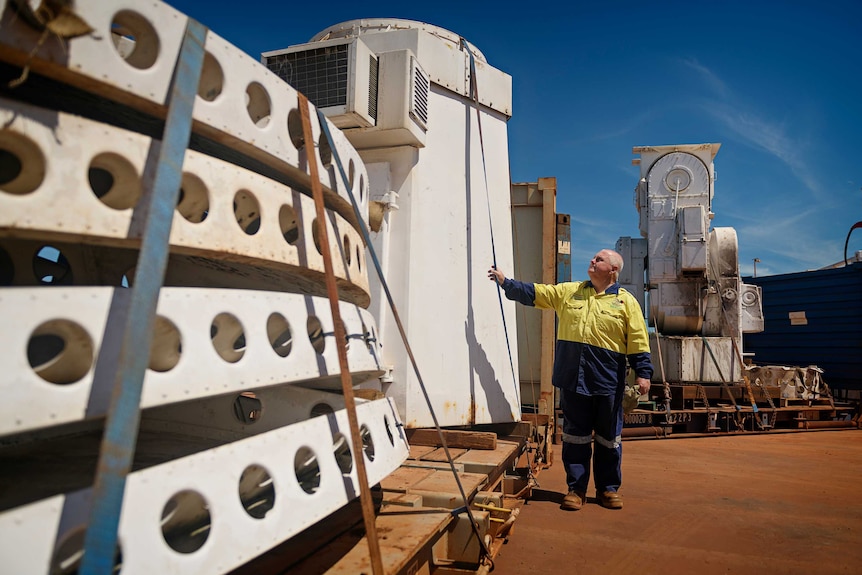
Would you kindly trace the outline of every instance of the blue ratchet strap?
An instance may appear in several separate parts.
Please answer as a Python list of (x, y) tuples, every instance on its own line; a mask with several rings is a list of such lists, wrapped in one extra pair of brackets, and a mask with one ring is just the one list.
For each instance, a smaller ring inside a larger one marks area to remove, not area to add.
[[(478, 524), (470, 508), (466, 505), (467, 497), (451, 456), (425, 385), (396, 307), (391, 292), (372, 244), (370, 234), (361, 213), (336, 146), (331, 145), (332, 157), (337, 167), (343, 183), (348, 195), (362, 236), (370, 255), (400, 335), (436, 429), (462, 499), (465, 503), (465, 509), (470, 519), (473, 530), (487, 558), (491, 561), (491, 553), (478, 530)], [(334, 142), (326, 117), (319, 108), (317, 112), (321, 129), (329, 142)]]
[[(488, 214), (493, 268), (497, 268), (496, 254), (491, 211), (491, 204), (484, 147), (483, 133), (481, 119), (481, 110), (479, 109), (478, 90), (476, 76), (475, 58), (463, 36), (460, 40), (461, 46), (469, 55), (470, 59), (470, 97), (476, 106), (478, 127), (486, 196), (486, 202)], [(503, 326), (512, 376), (516, 399), (519, 407), (521, 405), (520, 390), (514, 370), (513, 356), (509, 337), (502, 298), (502, 291), (500, 285), (495, 281)]]
[(170, 230), (181, 183), (182, 167), (191, 132), (193, 108), (202, 67), (207, 28), (189, 18), (172, 82), (164, 131), (151, 193), (144, 193), (137, 209), (146, 214), (140, 253), (127, 308), (110, 407), (107, 414), (93, 492), (93, 503), (84, 542), (84, 550), (80, 571), (81, 575), (107, 575), (113, 572), (119, 525), (126, 479), (132, 464), (140, 419), (140, 401), (144, 375), (147, 368), (159, 291), (163, 282), (168, 259)]

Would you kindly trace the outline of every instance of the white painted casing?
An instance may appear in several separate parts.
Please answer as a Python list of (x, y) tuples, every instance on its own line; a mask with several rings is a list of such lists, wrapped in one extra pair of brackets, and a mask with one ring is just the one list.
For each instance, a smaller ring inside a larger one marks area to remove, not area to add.
[[(371, 184), (375, 200), (397, 197), (397, 210), (389, 209), (382, 230), (372, 236), (376, 253), (386, 255), (382, 265), (439, 424), (450, 426), (516, 421), (520, 419), (519, 388), (513, 373), (518, 373), (514, 303), (503, 298), (502, 312), (495, 285), (488, 280), (486, 271), (492, 264), (491, 226), (492, 222), (498, 267), (511, 273), (513, 264), (511, 221), (507, 121), (510, 114), (511, 78), (488, 65), (476, 50), (479, 107), (469, 97), (470, 59), (454, 34), (416, 22), (359, 20), (329, 28), (330, 37), (359, 37), (377, 54), (410, 49), (431, 81), (425, 146), (394, 145), (384, 137), (375, 146), (371, 132), (347, 132), (376, 179)], [(377, 279), (371, 274), (372, 308), (377, 315), (385, 365), (392, 365), (391, 380), (383, 381), (383, 390), (395, 400), (408, 428), (433, 426), (433, 421), (411, 364)], [(503, 326), (504, 316), (512, 351), (511, 363)]]

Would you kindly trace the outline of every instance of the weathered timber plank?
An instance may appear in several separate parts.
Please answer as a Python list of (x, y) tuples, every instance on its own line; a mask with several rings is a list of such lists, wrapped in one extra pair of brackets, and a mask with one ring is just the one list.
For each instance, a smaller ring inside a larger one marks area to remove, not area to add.
[[(448, 462), (449, 459), (446, 454), (446, 450), (441, 447), (434, 450), (420, 458), (424, 461), (444, 462)], [(466, 449), (454, 448), (448, 448), (449, 454), (454, 461), (469, 451)]]
[(408, 467), (400, 467), (381, 481), (381, 486), (384, 491), (407, 492), (408, 488), (435, 473), (435, 469)]
[(383, 505), (395, 505), (405, 507), (416, 508), (422, 506), (422, 497), (419, 495), (408, 493), (387, 492), (385, 491), (383, 495)]
[(458, 463), (450, 464), (447, 460), (446, 462), (428, 461), (407, 460), (401, 465), (404, 467), (424, 468), (431, 469), (446, 470), (451, 472), (453, 464), (456, 472), (464, 472), (465, 470), (464, 465)]
[(465, 471), (473, 473), (479, 473), (488, 475), (491, 482), (508, 467), (511, 467), (519, 452), (519, 444), (515, 442), (499, 440), (496, 450), (469, 450), (455, 459), (456, 463), (463, 464)]
[[(441, 493), (458, 493), (460, 498), (459, 490), (454, 475), (449, 471), (437, 470), (421, 480), (412, 484), (406, 491), (412, 493), (420, 491), (424, 492)], [(487, 484), (488, 479), (486, 475), (473, 473), (464, 472), (458, 474), (458, 478), (468, 500), (473, 498), (480, 488)]]
[[(384, 572), (388, 575), (407, 573), (430, 573), (431, 547), (441, 536), (453, 517), (447, 510), (420, 508), (412, 509), (386, 505), (376, 519), (376, 525), (383, 563)], [(367, 541), (363, 536), (358, 539), (344, 539), (335, 541), (289, 571), (297, 573), (325, 573), (331, 575), (353, 575), (372, 572)]]
[(419, 460), (424, 456), (438, 449), (436, 446), (410, 445), (408, 459)]
[[(462, 431), (456, 430), (441, 430), (447, 446), (451, 448), (482, 449), (496, 449), (497, 435), (492, 432)], [(437, 446), (441, 446), (437, 429), (414, 429), (407, 431), (408, 442), (412, 445)]]

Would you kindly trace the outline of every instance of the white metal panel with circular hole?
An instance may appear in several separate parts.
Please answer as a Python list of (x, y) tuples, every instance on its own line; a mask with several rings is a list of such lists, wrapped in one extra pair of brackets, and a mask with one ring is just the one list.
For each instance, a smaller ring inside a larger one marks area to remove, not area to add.
[[(351, 445), (347, 414), (344, 409), (133, 473), (127, 479), (119, 532), (122, 555), (122, 573), (225, 573), (293, 536), (356, 498), (359, 492), (355, 463), (344, 471), (335, 456), (333, 441), (341, 436)], [(55, 561), (65, 561), (70, 568), (80, 548), (63, 544), (73, 535), (82, 533), (89, 516), (90, 489), (52, 497), (0, 513), (0, 563), (11, 573), (46, 573), (52, 566), (52, 555), (63, 545), (64, 551)], [(364, 456), (369, 486), (378, 483), (402, 463), (409, 449), (392, 399), (357, 404), (357, 416), (361, 431), (365, 427), (373, 449), (373, 460), (366, 451)], [(250, 466), (265, 469), (265, 490), (244, 501), (240, 493), (249, 493), (239, 480)], [(205, 502), (205, 509), (179, 505), (173, 513), (165, 514), (167, 502), (181, 500), (185, 496)], [(297, 455), (310, 454), (302, 459), (319, 470), (319, 481), (311, 473), (298, 480)], [(255, 518), (249, 512), (262, 502), (268, 510)], [(175, 546), (187, 545), (180, 553), (166, 542), (165, 529)]]
[[(93, 29), (92, 33), (65, 40), (50, 34), (45, 36), (14, 10), (4, 11), (0, 26), (0, 59), (49, 78), (157, 117), (165, 117), (167, 97), (188, 17), (165, 3), (121, 0), (107, 4), (98, 0), (79, 0), (71, 9)], [(293, 143), (287, 119), (291, 111), (297, 112), (297, 92), (258, 61), (212, 32), (207, 32), (204, 80), (200, 85), (193, 112), (193, 131), (264, 163), (307, 192), (310, 185), (307, 161)], [(368, 180), (358, 154), (342, 134), (338, 134), (330, 145), (336, 148), (346, 168), (352, 162), (357, 172), (353, 183), (361, 217), (367, 222), (367, 192), (358, 185), (368, 186)], [(340, 214), (358, 228), (348, 193), (335, 170), (322, 167), (319, 175), (328, 198)], [(314, 108), (310, 106), (315, 151), (319, 149), (321, 131)], [(294, 125), (295, 136), (301, 135), (301, 125)]]
[[(141, 135), (79, 117), (0, 99), (0, 144), (22, 164), (20, 174), (0, 190), (0, 236), (77, 241), (92, 244), (138, 247), (142, 232), (133, 212), (146, 182), (152, 177), (148, 167), (159, 142)], [(315, 242), (316, 211), (312, 198), (284, 185), (237, 166), (188, 150), (184, 164), (182, 195), (172, 223), (171, 250), (185, 255), (245, 263), (323, 283), (324, 273), (323, 257)], [(335, 276), (353, 288), (344, 297), (361, 305), (368, 305), (369, 293), (362, 236), (339, 215), (328, 210), (327, 226)], [(100, 184), (94, 173), (106, 182)]]
[[(299, 183), (307, 183), (309, 171), (305, 155), (297, 149), (297, 143), (305, 152), (297, 93), (292, 87), (261, 64), (210, 30), (207, 35), (202, 89), (196, 98), (193, 115), (195, 122), (194, 131), (244, 152), (297, 178)], [(348, 178), (353, 175), (352, 191), (363, 219), (367, 222), (368, 199), (367, 195), (368, 177), (358, 154), (341, 131), (328, 120), (333, 142), (327, 141), (320, 126), (315, 108), (311, 104), (309, 111), (316, 160), (318, 164), (320, 180), (325, 190), (334, 192), (338, 197), (329, 197), (342, 215), (355, 224), (350, 197), (329, 150), (336, 150)]]
[[(317, 297), (261, 291), (194, 288), (163, 288), (159, 300), (150, 363), (144, 379), (141, 408), (289, 383), (340, 390), (340, 371), (329, 300)], [(116, 349), (123, 325), (115, 315), (127, 302), (132, 290), (102, 287), (46, 287), (42, 288), (3, 288), (0, 292), (0, 321), (5, 327), (0, 335), (0, 362), (6, 375), (0, 381), (0, 436), (33, 430), (105, 415), (117, 366)], [(382, 374), (374, 319), (366, 310), (340, 301), (340, 312), (348, 339), (348, 366), (356, 383)]]
[[(103, 86), (109, 90), (108, 95), (128, 95), (129, 99), (140, 100), (161, 106), (166, 100), (188, 18), (176, 9), (162, 2), (138, 2), (134, 0), (117, 0), (107, 4), (100, 0), (79, 0), (68, 5), (94, 32), (65, 40), (54, 34), (47, 34), (43, 39), (43, 32), (30, 24), (27, 19), (10, 7), (4, 14), (0, 25), (4, 32), (0, 37), (3, 59), (22, 66), (28, 66), (42, 75), (55, 76), (63, 81), (87, 82), (90, 87)], [(121, 30), (137, 40), (137, 47), (134, 42), (124, 43), (114, 40), (114, 30)], [(32, 10), (38, 3), (21, 2)]]

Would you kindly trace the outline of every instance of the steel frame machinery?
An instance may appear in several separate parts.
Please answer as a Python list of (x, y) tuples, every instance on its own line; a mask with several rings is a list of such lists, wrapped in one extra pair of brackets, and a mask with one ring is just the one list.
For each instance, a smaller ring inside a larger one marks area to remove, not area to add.
[(642, 397), (639, 408), (626, 416), (626, 435), (666, 436), (672, 433), (703, 433), (852, 426), (852, 407), (836, 405), (817, 367), (796, 368), (760, 365), (742, 349), (743, 334), (761, 332), (764, 328), (760, 287), (743, 283), (739, 275), (737, 234), (732, 227), (711, 228), (715, 176), (714, 159), (721, 144), (688, 145), (634, 147), (634, 164), (640, 166), (640, 178), (634, 192), (642, 238), (621, 237), (615, 246), (625, 260), (619, 282), (638, 298), (648, 317), (654, 368), (653, 387), (648, 397)]

